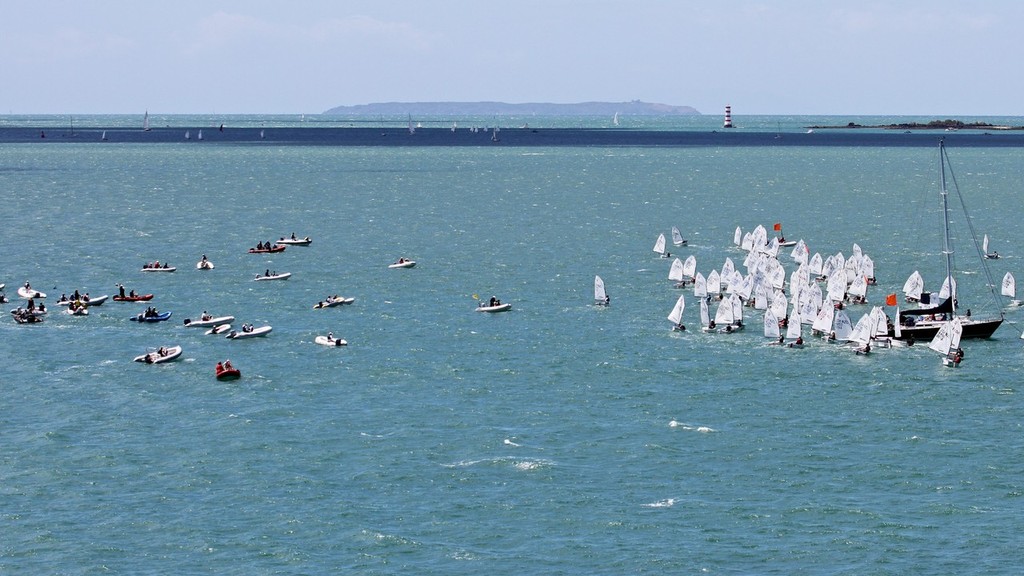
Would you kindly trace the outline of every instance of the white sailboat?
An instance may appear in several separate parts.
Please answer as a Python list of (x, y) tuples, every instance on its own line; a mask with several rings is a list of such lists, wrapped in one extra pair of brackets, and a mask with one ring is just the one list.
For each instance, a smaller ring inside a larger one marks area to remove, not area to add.
[(101, 140), (103, 141), (107, 141), (107, 138), (106, 131), (104, 130), (101, 135)]
[(185, 133), (184, 138), (187, 140), (191, 140), (190, 131), (187, 130)]
[(679, 230), (677, 227), (673, 226), (671, 230), (673, 244), (676, 246), (682, 246), (687, 244), (687, 240), (683, 239)]
[(1000, 257), (997, 251), (989, 252), (989, 238), (987, 234), (983, 235), (983, 242), (982, 251), (986, 259), (997, 259)]
[(203, 136), (201, 128), (198, 132), (197, 139), (199, 140), (203, 140)]
[(595, 305), (600, 306), (610, 306), (610, 298), (606, 292), (604, 282), (601, 277), (596, 275), (594, 281), (594, 293)]
[(944, 323), (939, 329), (929, 344), (929, 348), (943, 355), (943, 365), (950, 367), (958, 367), (963, 357), (960, 347), (960, 342), (963, 331), (963, 326), (959, 317), (954, 317), (953, 319)]
[(1016, 299), (1015, 292), (1015, 279), (1011, 272), (1006, 272), (1002, 281), (1001, 294), (1010, 298), (1010, 306), (1016, 307), (1021, 306), (1021, 301)]
[(765, 311), (763, 319), (764, 336), (778, 342), (781, 338), (781, 334), (778, 320), (775, 314), (770, 309)]
[(146, 110), (144, 115), (143, 124), (143, 130), (146, 131), (151, 131), (149, 118), (148, 114), (148, 110)]
[(682, 323), (682, 315), (685, 309), (685, 297), (681, 294), (669, 315), (666, 317), (670, 321), (674, 323), (673, 330), (678, 331), (684, 331), (685, 327)]
[(664, 234), (662, 232), (658, 237), (654, 246), (652, 250), (660, 255), (661, 257), (666, 258), (670, 255), (665, 251), (666, 245), (666, 239)]
[(613, 118), (613, 124), (614, 126), (618, 126), (620, 125), (619, 118), (619, 113), (615, 111)]

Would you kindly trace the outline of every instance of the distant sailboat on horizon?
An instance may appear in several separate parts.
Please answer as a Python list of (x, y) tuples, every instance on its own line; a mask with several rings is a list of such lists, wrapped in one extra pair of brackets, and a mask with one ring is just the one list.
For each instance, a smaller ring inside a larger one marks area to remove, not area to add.
[(146, 131), (151, 131), (150, 124), (148, 113), (148, 110), (144, 112), (143, 126), (143, 130)]

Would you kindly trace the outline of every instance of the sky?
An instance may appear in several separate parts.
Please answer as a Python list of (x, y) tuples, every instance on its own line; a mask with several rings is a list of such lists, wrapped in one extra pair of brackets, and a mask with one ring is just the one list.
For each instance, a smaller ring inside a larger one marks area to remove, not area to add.
[(637, 100), (697, 108), (703, 114), (721, 114), (728, 103), (735, 114), (1024, 116), (1024, 46), (1019, 28), (1024, 19), (1024, 1), (1016, 0), (759, 0), (176, 0), (169, 2), (138, 0), (0, 0), (0, 114), (112, 114), (148, 111), (161, 114), (316, 114), (338, 105), (430, 101), (572, 102)]

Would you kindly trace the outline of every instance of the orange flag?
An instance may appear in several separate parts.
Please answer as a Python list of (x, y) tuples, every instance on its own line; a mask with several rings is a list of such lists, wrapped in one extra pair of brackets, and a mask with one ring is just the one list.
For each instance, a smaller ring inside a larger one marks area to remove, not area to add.
[(897, 304), (897, 295), (894, 293), (887, 295), (886, 300), (886, 305), (891, 306), (896, 306)]
[(774, 226), (774, 230), (777, 231), (781, 231), (782, 226), (781, 223), (775, 223)]

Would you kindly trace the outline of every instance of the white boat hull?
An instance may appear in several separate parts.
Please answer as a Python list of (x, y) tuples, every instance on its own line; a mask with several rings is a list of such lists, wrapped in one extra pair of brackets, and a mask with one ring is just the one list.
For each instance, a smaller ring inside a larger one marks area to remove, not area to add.
[(493, 306), (478, 306), (475, 310), (479, 312), (494, 313), (507, 311), (511, 310), (512, 306), (511, 303), (503, 303)]
[(343, 339), (330, 338), (327, 336), (315, 336), (315, 343), (320, 345), (334, 347), (347, 346), (347, 341)]
[(388, 267), (392, 269), (405, 268), (411, 268), (415, 266), (417, 262), (409, 260), (410, 261), (398, 262), (394, 263), (388, 266)]
[(225, 338), (236, 340), (239, 339), (246, 339), (258, 337), (264, 337), (272, 331), (272, 327), (268, 325), (256, 328), (249, 332), (238, 331), (232, 330)]
[(28, 299), (32, 298), (39, 299), (46, 298), (46, 294), (42, 292), (32, 289), (27, 289), (23, 286), (18, 288), (17, 292), (19, 296), (24, 299)]
[(134, 362), (142, 362), (150, 364), (156, 364), (170, 362), (176, 360), (181, 356), (182, 352), (181, 346), (174, 346), (165, 348), (165, 353), (162, 355), (155, 351), (135, 357)]
[(195, 320), (185, 319), (184, 325), (188, 327), (211, 327), (230, 323), (236, 318), (232, 316), (224, 316), (209, 319), (207, 320)]
[(284, 273), (282, 274), (271, 275), (265, 276), (257, 276), (254, 281), (286, 280), (291, 277), (291, 273)]

